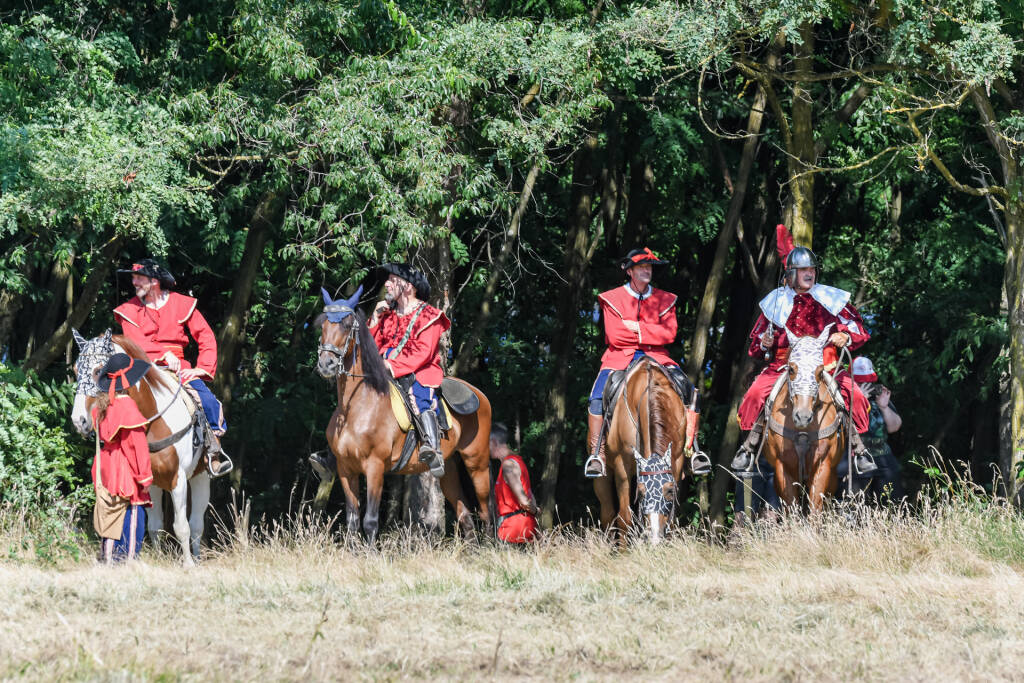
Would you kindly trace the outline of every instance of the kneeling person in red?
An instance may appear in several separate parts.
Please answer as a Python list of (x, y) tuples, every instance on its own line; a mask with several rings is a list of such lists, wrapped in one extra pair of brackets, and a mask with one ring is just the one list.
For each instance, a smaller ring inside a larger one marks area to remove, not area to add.
[(498, 517), (497, 535), (500, 540), (511, 543), (525, 543), (535, 539), (538, 528), (536, 517), (539, 511), (532, 493), (528, 470), (523, 459), (508, 448), (508, 431), (506, 426), (501, 423), (493, 423), (491, 427), (490, 444), (490, 457), (501, 462), (500, 474), (495, 481), (495, 498)]
[(92, 412), (98, 440), (104, 444), (98, 449), (91, 473), (97, 492), (97, 510), (94, 521), (101, 536), (101, 560), (107, 562), (137, 557), (146, 529), (145, 508), (152, 505), (148, 489), (153, 480), (150, 456), (145, 430), (147, 422), (128, 393), (129, 388), (137, 384), (150, 368), (151, 364), (121, 353), (112, 355), (99, 374), (97, 385), (102, 392)]

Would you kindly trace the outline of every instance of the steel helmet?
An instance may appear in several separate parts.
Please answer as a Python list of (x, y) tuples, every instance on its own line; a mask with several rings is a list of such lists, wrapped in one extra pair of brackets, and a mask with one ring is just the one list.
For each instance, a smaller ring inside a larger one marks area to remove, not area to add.
[(821, 264), (819, 260), (813, 252), (809, 248), (801, 246), (795, 246), (786, 257), (785, 262), (785, 271), (787, 276), (792, 272), (799, 268), (819, 268)]

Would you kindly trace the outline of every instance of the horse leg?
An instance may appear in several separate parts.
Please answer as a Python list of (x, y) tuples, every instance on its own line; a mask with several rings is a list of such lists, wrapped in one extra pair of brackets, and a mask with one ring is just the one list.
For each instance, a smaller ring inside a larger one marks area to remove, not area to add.
[(367, 539), (367, 543), (371, 545), (375, 544), (379, 529), (379, 513), (383, 487), (383, 466), (381, 462), (371, 458), (366, 465), (367, 499), (363, 522), (363, 529)]
[(209, 504), (210, 494), (210, 478), (207, 472), (204, 470), (193, 475), (189, 483), (191, 490), (191, 511), (189, 519), (191, 552), (197, 560), (200, 554), (200, 544), (204, 533), (205, 513)]
[(818, 452), (817, 466), (809, 484), (809, 508), (812, 514), (820, 513), (824, 508), (825, 496), (833, 494), (837, 486), (838, 480), (832, 458), (832, 452), (834, 445), (831, 449), (829, 444), (825, 444), (822, 452)]
[(785, 466), (781, 458), (776, 460), (775, 469), (775, 486), (777, 494), (786, 507), (790, 508), (796, 505), (798, 500), (798, 491), (796, 477), (790, 475)]
[(149, 487), (150, 498), (152, 502), (152, 506), (147, 513), (147, 529), (151, 542), (154, 547), (158, 547), (159, 541), (159, 534), (163, 529), (164, 524), (163, 513), (163, 498), (164, 490), (154, 484)]
[(190, 533), (189, 522), (186, 515), (188, 488), (188, 481), (184, 471), (179, 469), (176, 485), (170, 493), (174, 512), (173, 529), (183, 554), (183, 563), (187, 566), (194, 566), (194, 561), (190, 546)]
[(358, 475), (347, 475), (339, 474), (338, 479), (341, 485), (346, 502), (346, 521), (347, 529), (350, 534), (358, 534), (360, 523), (359, 496), (359, 484)]
[[(446, 499), (456, 512), (456, 519), (459, 525), (460, 532), (464, 538), (471, 538), (474, 534), (474, 527), (471, 513), (455, 467), (447, 468), (440, 481), (441, 490)], [(489, 489), (489, 475), (487, 485)], [(477, 482), (473, 480), (475, 488)]]
[(611, 477), (605, 476), (593, 479), (593, 486), (595, 494), (598, 499), (600, 507), (600, 520), (601, 528), (606, 532), (613, 526), (615, 519), (615, 497)]
[(621, 458), (619, 459), (614, 473), (615, 479), (616, 493), (618, 497), (618, 514), (616, 519), (618, 528), (618, 544), (621, 549), (625, 548), (627, 541), (627, 535), (632, 526), (632, 510), (630, 498), (630, 481)]

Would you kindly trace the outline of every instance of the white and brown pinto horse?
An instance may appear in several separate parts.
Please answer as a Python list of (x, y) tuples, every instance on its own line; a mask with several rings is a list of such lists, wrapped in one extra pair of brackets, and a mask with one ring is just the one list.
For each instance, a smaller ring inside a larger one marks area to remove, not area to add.
[(799, 487), (807, 491), (810, 511), (817, 512), (821, 510), (827, 497), (833, 494), (837, 486), (836, 467), (844, 453), (846, 444), (845, 407), (835, 379), (824, 367), (824, 352), (833, 325), (829, 324), (818, 336), (798, 337), (786, 328), (790, 344), (788, 364), (765, 404), (766, 422), (763, 449), (767, 461), (775, 470), (775, 488), (781, 500), (788, 505), (795, 505), (799, 499)]
[[(210, 498), (210, 479), (205, 467), (200, 466), (202, 459), (202, 447), (193, 449), (193, 430), (201, 428), (193, 418), (185, 391), (169, 374), (153, 365), (139, 384), (127, 391), (144, 417), (148, 418), (147, 432), (154, 478), (149, 490), (153, 503), (147, 526), (152, 540), (164, 525), (162, 503), (164, 490), (170, 494), (173, 510), (173, 531), (181, 547), (185, 565), (192, 565), (198, 556), (204, 525), (204, 515)], [(77, 385), (71, 421), (82, 436), (92, 436), (91, 407), (99, 392), (96, 382), (100, 370), (114, 353), (125, 353), (134, 358), (149, 361), (145, 352), (127, 337), (112, 334), (109, 329), (102, 335), (90, 340), (85, 339), (76, 331), (72, 332), (81, 352), (75, 366)], [(191, 488), (191, 516), (186, 516), (189, 488)]]

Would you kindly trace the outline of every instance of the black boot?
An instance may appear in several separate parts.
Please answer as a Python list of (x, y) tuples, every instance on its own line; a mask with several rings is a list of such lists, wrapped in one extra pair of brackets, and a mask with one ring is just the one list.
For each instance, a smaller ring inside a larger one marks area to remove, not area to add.
[(762, 413), (749, 432), (746, 439), (737, 452), (730, 466), (731, 470), (736, 473), (746, 473), (753, 469), (755, 463), (754, 461), (763, 432), (764, 424), (764, 417)]
[(440, 449), (439, 428), (437, 414), (432, 410), (425, 410), (419, 417), (421, 432), (421, 444), (419, 448), (419, 455), (420, 461), (427, 465), (434, 477), (440, 478), (444, 475), (445, 467), (444, 459)]
[(873, 457), (864, 445), (858, 432), (853, 430), (851, 438), (851, 444), (853, 452), (853, 462), (854, 472), (858, 475), (866, 475), (875, 473), (878, 469), (877, 465)]

